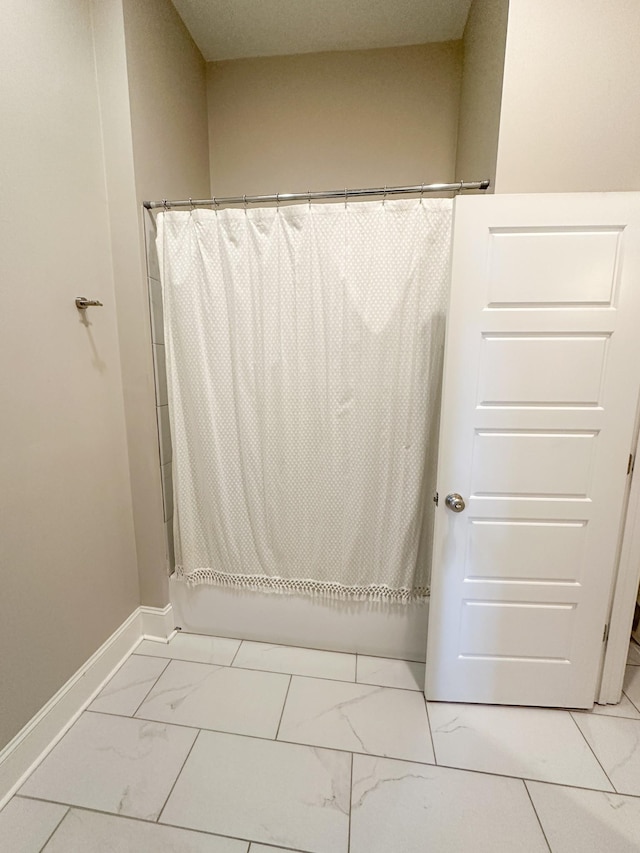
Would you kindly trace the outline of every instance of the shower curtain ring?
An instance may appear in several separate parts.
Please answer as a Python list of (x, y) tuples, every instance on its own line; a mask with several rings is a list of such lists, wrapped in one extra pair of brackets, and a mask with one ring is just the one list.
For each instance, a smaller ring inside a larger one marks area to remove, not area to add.
[(423, 203), (424, 187), (425, 186), (424, 181), (421, 186), (420, 198), (420, 202), (421, 204)]
[(345, 186), (344, 196), (344, 200), (345, 210), (347, 209), (347, 200), (348, 190)]
[(279, 208), (279, 203), (280, 205), (279, 197), (279, 193), (280, 192), (276, 193), (276, 206), (278, 210)]
[(162, 203), (165, 211), (168, 211), (169, 209), (169, 203), (167, 199), (163, 199)]
[(311, 191), (312, 190), (308, 189), (308, 199), (309, 211), (311, 208)]
[(243, 200), (245, 215), (247, 211), (247, 198), (245, 193), (243, 196)]
[(195, 210), (195, 206), (191, 197), (190, 196), (188, 200), (189, 202), (191, 211)]
[(387, 192), (387, 186), (386, 184), (384, 188), (383, 202), (382, 203), (384, 208), (386, 202)]

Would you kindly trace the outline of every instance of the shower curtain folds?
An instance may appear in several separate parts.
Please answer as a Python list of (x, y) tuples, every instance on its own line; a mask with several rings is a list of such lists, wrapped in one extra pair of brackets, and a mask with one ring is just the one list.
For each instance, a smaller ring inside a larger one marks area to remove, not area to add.
[(436, 450), (452, 212), (450, 198), (248, 209), (165, 211), (158, 215), (158, 244), (163, 292), (170, 420), (173, 446), (177, 575), (190, 584), (209, 583), (235, 588), (360, 600), (411, 601), (428, 596), (432, 525), (431, 494), (435, 485)]

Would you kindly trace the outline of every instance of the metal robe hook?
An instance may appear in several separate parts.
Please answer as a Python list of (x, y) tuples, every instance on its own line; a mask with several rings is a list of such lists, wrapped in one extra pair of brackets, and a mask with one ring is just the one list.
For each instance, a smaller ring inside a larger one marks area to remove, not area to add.
[(90, 307), (103, 307), (103, 303), (97, 300), (92, 300), (85, 297), (77, 297), (75, 300), (75, 304), (77, 309), (83, 311)]

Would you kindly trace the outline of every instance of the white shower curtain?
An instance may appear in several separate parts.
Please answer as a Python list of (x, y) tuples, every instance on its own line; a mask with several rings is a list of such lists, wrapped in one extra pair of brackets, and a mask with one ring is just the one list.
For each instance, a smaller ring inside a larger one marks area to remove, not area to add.
[(158, 242), (163, 291), (170, 420), (173, 445), (177, 574), (190, 583), (210, 583), (246, 589), (404, 602), (428, 596), (434, 482), (445, 310), (447, 298), (452, 202), (446, 198), (247, 209), (172, 211), (159, 213)]

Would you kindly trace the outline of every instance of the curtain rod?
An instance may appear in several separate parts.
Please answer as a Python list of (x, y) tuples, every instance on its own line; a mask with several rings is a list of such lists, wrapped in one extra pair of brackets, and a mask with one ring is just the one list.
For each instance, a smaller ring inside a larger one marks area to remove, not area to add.
[(205, 199), (143, 201), (144, 208), (151, 210), (159, 208), (167, 209), (182, 207), (211, 206), (216, 207), (237, 204), (257, 204), (299, 201), (310, 201), (322, 199), (346, 199), (350, 197), (362, 197), (380, 195), (385, 196), (389, 195), (418, 194), (438, 192), (456, 192), (466, 190), (487, 190), (491, 184), (489, 180), (482, 181), (424, 184), (412, 186), (383, 187), (373, 188), (348, 189), (301, 193), (279, 193), (270, 195), (242, 196)]

